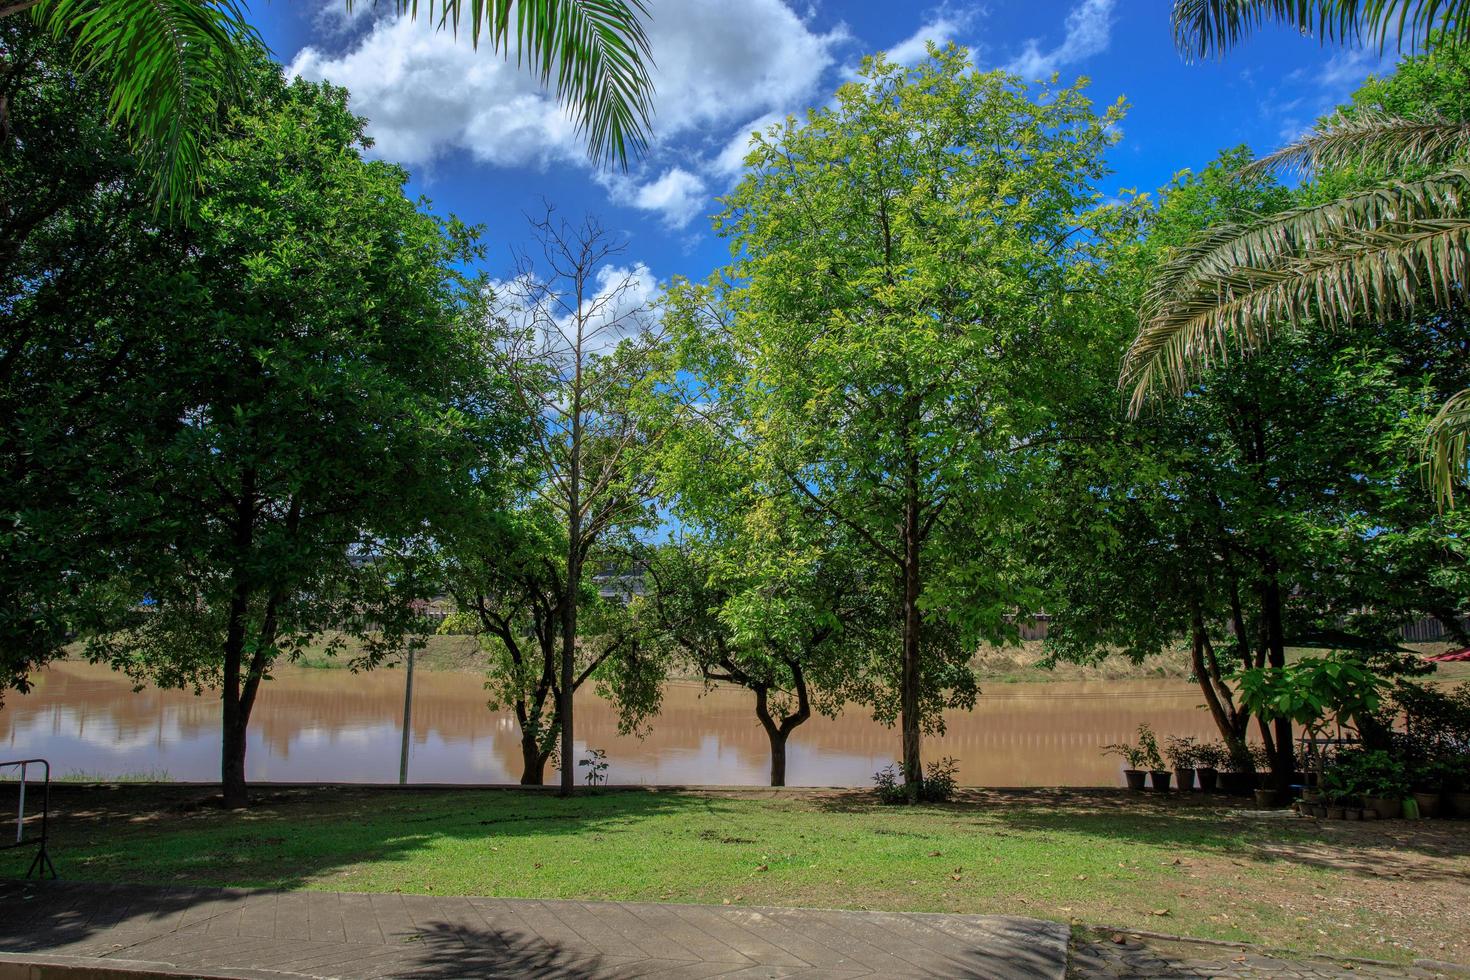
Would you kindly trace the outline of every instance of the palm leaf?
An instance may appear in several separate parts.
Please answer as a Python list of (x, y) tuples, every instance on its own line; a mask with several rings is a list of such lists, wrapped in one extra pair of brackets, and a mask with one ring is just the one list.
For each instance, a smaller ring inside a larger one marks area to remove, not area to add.
[(1137, 413), (1154, 386), (1183, 389), (1195, 373), (1229, 354), (1231, 347), (1242, 353), (1260, 348), (1276, 329), (1316, 324), (1329, 328), (1368, 316), (1385, 317), (1411, 310), (1425, 299), (1443, 307), (1464, 299), (1470, 290), (1470, 169), (1458, 168), (1428, 178), (1377, 188), (1317, 206), (1218, 227), (1176, 252), (1161, 268), (1146, 293), (1142, 326), (1126, 354), (1120, 385), (1131, 392), (1131, 412)]
[(1457, 393), (1446, 402), (1431, 422), (1426, 435), (1425, 452), (1429, 478), (1432, 488), (1442, 504), (1453, 505), (1456, 476), (1465, 474), (1467, 466), (1467, 443), (1470, 439), (1470, 388)]
[(241, 80), (253, 50), (264, 46), (235, 0), (41, 0), (29, 9), (35, 22), (61, 40), (70, 40), (83, 69), (104, 75), (110, 86), (109, 110), (114, 122), (126, 129), (146, 170), (151, 172), (155, 200), (160, 209), (186, 213), (196, 187), (202, 134), (212, 130), (221, 101)]
[[(508, 55), (513, 46), (518, 64), (528, 67), (546, 85), (555, 77), (557, 98), (574, 112), (579, 132), (585, 136), (590, 154), (598, 163), (613, 161), (626, 167), (629, 147), (640, 153), (647, 145), (647, 129), (652, 113), (653, 86), (649, 70), (653, 58), (643, 24), (647, 14), (645, 0), (468, 0), (423, 0), (427, 18), (457, 32), (466, 21), (475, 47), (487, 42), (493, 50)], [(419, 0), (394, 0), (395, 11), (417, 17), (420, 10)], [(355, 0), (345, 0), (350, 11)]]
[(1371, 112), (1360, 112), (1351, 117), (1338, 113), (1318, 123), (1311, 134), (1251, 164), (1251, 170), (1292, 170), (1312, 174), (1343, 167), (1356, 166), (1385, 170), (1419, 166), (1443, 166), (1470, 155), (1470, 122), (1457, 121), (1434, 115), (1406, 118)]
[(1463, 42), (1470, 36), (1470, 0), (1175, 0), (1172, 19), (1177, 48), (1189, 59), (1221, 55), (1266, 24), (1280, 24), (1319, 38), (1325, 43), (1368, 43), (1383, 49), (1391, 38), (1396, 38), (1400, 48), (1427, 48), (1438, 31)]

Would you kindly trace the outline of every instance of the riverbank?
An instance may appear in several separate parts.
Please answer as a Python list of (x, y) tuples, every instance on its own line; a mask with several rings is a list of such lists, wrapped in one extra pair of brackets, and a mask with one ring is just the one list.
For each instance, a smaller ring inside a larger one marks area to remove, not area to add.
[[(199, 786), (55, 786), (54, 854), (63, 876), (74, 880), (460, 895), (1019, 914), (1060, 921), (1264, 944), (1309, 954), (1354, 955), (1406, 962), (1418, 957), (1470, 963), (1470, 838), (1465, 821), (1352, 825), (1259, 814), (1213, 799), (1164, 800), (1102, 791), (974, 791), (953, 805), (898, 808), (879, 806), (868, 793), (831, 791), (609, 792), (564, 801), (546, 792), (293, 787), (264, 790), (255, 809), (233, 815), (206, 805)], [(13, 852), (0, 858), (0, 876), (20, 873), (25, 858)]]

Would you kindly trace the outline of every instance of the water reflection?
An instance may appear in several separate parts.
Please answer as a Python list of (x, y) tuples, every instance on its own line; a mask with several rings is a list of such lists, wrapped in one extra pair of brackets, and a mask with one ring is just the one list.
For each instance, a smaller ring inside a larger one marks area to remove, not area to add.
[[(1193, 685), (1177, 681), (1100, 681), (990, 685), (975, 711), (949, 716), (947, 736), (926, 742), (926, 758), (951, 755), (960, 760), (960, 782), (973, 785), (1116, 785), (1120, 765), (1098, 753), (1100, 744), (1126, 739), (1145, 720), (1162, 733), (1212, 735), (1214, 729)], [(49, 757), (55, 771), (112, 775), (163, 770), (174, 780), (209, 781), (218, 778), (218, 702), (207, 695), (149, 689), (134, 694), (127, 680), (101, 666), (67, 662), (42, 672), (31, 695), (9, 694), (0, 715), (0, 744), (4, 757)], [(345, 671), (284, 668), (265, 686), (252, 718), (246, 770), (253, 781), (393, 782), (397, 779), (403, 687), (400, 669), (353, 675)], [(764, 784), (768, 775), (767, 741), (753, 714), (752, 697), (743, 690), (724, 688), (707, 693), (699, 683), (670, 684), (661, 714), (646, 739), (618, 735), (610, 707), (590, 693), (578, 700), (578, 745), (606, 749), (613, 783), (686, 784)], [(489, 712), (477, 676), (422, 672), (416, 676), (409, 779), (414, 782), (514, 783), (519, 777), (519, 747), (513, 715)], [(897, 758), (898, 734), (854, 710), (834, 720), (815, 718), (795, 733), (788, 749), (788, 781), (793, 785), (868, 785), (874, 772)]]

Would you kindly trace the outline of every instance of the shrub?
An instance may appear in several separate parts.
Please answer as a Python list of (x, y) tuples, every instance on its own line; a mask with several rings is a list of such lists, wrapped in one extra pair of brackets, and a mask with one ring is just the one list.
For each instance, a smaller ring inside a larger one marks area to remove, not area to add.
[(1164, 754), (1171, 766), (1176, 769), (1188, 769), (1196, 766), (1201, 746), (1197, 742), (1197, 738), (1172, 735), (1167, 737), (1165, 745)]
[(1161, 770), (1165, 767), (1160, 753), (1156, 737), (1148, 724), (1140, 724), (1137, 730), (1137, 744), (1115, 743), (1103, 746), (1104, 755), (1117, 755), (1123, 758), (1130, 769), (1137, 770), (1142, 769)]
[(1229, 758), (1229, 754), (1224, 744), (1218, 741), (1196, 745), (1194, 752), (1194, 763), (1196, 768), (1221, 769), (1227, 765)]
[(1328, 798), (1338, 800), (1359, 797), (1373, 797), (1391, 799), (1401, 798), (1408, 791), (1409, 779), (1405, 766), (1386, 751), (1374, 750), (1348, 749), (1337, 753), (1323, 770), (1322, 787)]
[[(946, 802), (952, 799), (956, 787), (957, 761), (954, 757), (945, 757), (935, 762), (931, 762), (927, 768), (927, 773), (919, 780), (918, 797), (920, 802)], [(891, 764), (875, 774), (874, 779), (876, 791), (881, 802), (888, 804), (899, 804), (907, 802), (907, 785), (900, 780), (898, 766)]]

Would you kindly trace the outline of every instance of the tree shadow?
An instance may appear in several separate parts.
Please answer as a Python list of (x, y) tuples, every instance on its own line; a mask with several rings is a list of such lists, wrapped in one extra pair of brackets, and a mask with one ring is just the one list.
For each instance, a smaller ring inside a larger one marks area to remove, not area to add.
[[(213, 790), (197, 786), (125, 786), (53, 786), (50, 851), (62, 878), (158, 882), (158, 869), (165, 867), (178, 883), (295, 889), (353, 864), (409, 860), (443, 840), (488, 844), (529, 836), (578, 839), (582, 846), (602, 835), (632, 832), (641, 824), (682, 812), (719, 816), (729, 804), (717, 797), (632, 790), (604, 790), (562, 799), (546, 791), (492, 788), (443, 790), (302, 786), (258, 792), (250, 810), (228, 812), (213, 805)], [(25, 864), (11, 852), (0, 852), (0, 879), (21, 877)]]

